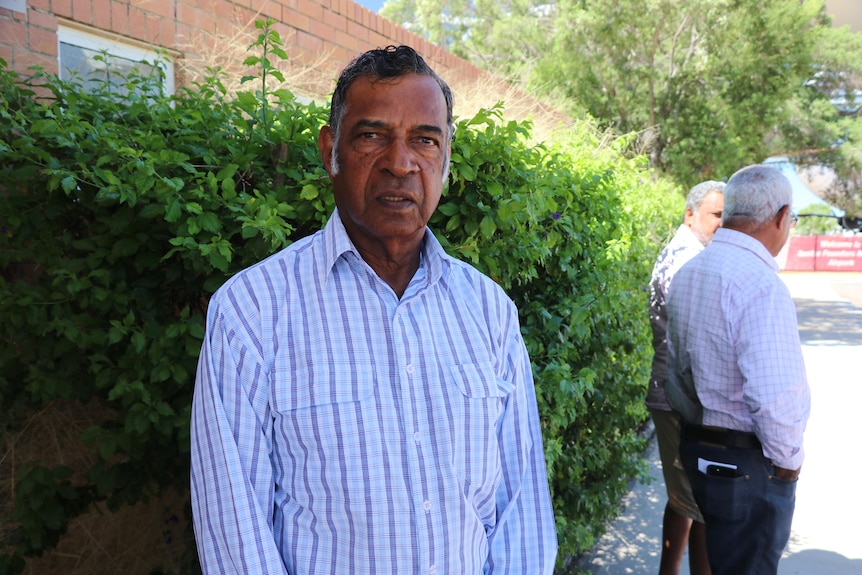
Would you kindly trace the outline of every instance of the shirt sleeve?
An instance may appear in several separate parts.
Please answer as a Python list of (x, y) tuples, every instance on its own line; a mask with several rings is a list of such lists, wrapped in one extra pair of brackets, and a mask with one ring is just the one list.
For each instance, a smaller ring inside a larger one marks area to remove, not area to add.
[(764, 455), (778, 466), (791, 469), (799, 468), (803, 460), (803, 434), (809, 414), (810, 396), (799, 338), (795, 308), (784, 284), (772, 284), (761, 289), (745, 302), (741, 302), (736, 341), (739, 368), (743, 378), (743, 399), (749, 409), (756, 433), (763, 446)]
[(512, 312), (516, 335), (512, 337), (508, 357), (508, 370), (516, 385), (510, 396), (498, 434), (501, 453), (503, 477), (496, 496), (497, 524), (489, 534), (489, 556), (484, 572), (488, 574), (548, 575), (553, 574), (558, 547), (555, 523), (548, 482), (534, 384), (527, 352), (517, 326), (516, 312)]
[(227, 325), (216, 295), (211, 302), (206, 333), (199, 361), (192, 408), (191, 431), (191, 499), (196, 542), (203, 573), (208, 574), (288, 574), (273, 536), (273, 474), (269, 456), (271, 444), (266, 415), (260, 417), (255, 409), (255, 397), (265, 396), (268, 384), (254, 347), (243, 343), (237, 333)]

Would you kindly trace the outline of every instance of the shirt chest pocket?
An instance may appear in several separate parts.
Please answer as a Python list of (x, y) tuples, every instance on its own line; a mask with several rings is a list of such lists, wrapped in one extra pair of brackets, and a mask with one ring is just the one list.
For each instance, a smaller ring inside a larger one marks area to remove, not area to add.
[(466, 435), (463, 439), (467, 441), (474, 441), (494, 433), (498, 422), (504, 411), (509, 396), (515, 388), (515, 383), (496, 376), (492, 363), (476, 363), (452, 366), (449, 371), (449, 376), (459, 391), (457, 395), (460, 399), (453, 402), (454, 414)]
[(477, 399), (490, 398), (504, 398), (515, 389), (515, 383), (497, 377), (492, 364), (488, 362), (480, 363), (455, 365), (450, 368), (450, 376), (465, 398)]
[(332, 409), (339, 405), (359, 402), (368, 398), (373, 394), (376, 381), (373, 366), (360, 364), (327, 364), (296, 369), (274, 368), (270, 378), (272, 394), (271, 398), (273, 410), (277, 413), (285, 414), (313, 408), (325, 408)]

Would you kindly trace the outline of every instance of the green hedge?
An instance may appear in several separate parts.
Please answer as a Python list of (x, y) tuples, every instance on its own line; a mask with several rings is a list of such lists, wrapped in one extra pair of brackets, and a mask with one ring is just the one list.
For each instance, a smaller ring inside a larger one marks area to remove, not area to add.
[[(320, 227), (334, 209), (329, 184), (318, 157), (315, 137), (329, 110), (301, 102), (286, 90), (267, 93), (264, 75), (279, 76), (268, 60), (279, 53), (279, 37), (265, 27), (254, 47), (264, 54), (246, 61), (257, 68), (258, 90), (228, 95), (215, 69), (204, 82), (169, 98), (147, 89), (146, 78), (128, 77), (140, 90), (118, 95), (107, 83), (94, 95), (42, 73), (23, 79), (0, 64), (0, 321), (0, 420), (7, 438), (22, 432), (28, 416), (60, 400), (90, 406), (102, 418), (81, 437), (92, 454), (84, 468), (40, 464), (36, 457), (16, 473), (11, 522), (0, 545), (0, 572), (22, 570), (22, 558), (53, 549), (72, 519), (101, 501), (114, 510), (173, 491), (187, 493), (190, 403), (208, 296), (230, 275)], [(637, 429), (646, 418), (642, 404), (650, 355), (645, 287), (661, 239), (681, 201), (665, 186), (647, 181), (642, 161), (625, 159), (612, 148), (603, 148), (587, 127), (570, 129), (552, 145), (530, 145), (530, 124), (503, 121), (498, 107), (457, 122), (449, 187), (431, 224), (446, 249), (496, 278), (517, 303), (536, 378), (562, 556), (587, 550), (612, 516), (629, 479), (643, 470)]]

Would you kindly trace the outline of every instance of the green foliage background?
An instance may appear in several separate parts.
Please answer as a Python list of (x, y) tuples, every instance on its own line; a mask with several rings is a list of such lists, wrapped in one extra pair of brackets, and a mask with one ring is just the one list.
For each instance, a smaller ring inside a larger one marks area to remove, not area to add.
[(832, 208), (826, 204), (814, 204), (800, 210), (799, 219), (793, 231), (793, 235), (822, 235), (835, 234), (841, 232), (841, 227), (838, 223), (837, 218), (832, 215)]
[[(246, 60), (264, 80), (257, 89), (228, 96), (215, 69), (207, 80), (168, 99), (149, 88), (146, 78), (128, 77), (138, 90), (119, 95), (107, 82), (95, 95), (41, 73), (26, 80), (0, 66), (0, 270), (0, 419), (6, 439), (22, 432), (27, 416), (55, 402), (77, 402), (110, 414), (83, 434), (92, 456), (83, 468), (41, 465), (35, 458), (17, 472), (9, 525), (1, 526), (0, 571), (11, 574), (24, 568), (23, 558), (53, 549), (73, 518), (102, 501), (112, 509), (161, 496), (168, 490), (187, 491), (190, 403), (208, 296), (232, 274), (321, 227), (334, 209), (328, 182), (317, 155), (316, 136), (329, 110), (314, 104), (300, 104), (289, 91), (267, 92), (266, 75), (279, 78), (269, 59), (281, 55), (277, 33), (264, 28), (254, 46), (264, 55)], [(587, 125), (573, 127), (550, 144), (531, 144), (529, 123), (505, 122), (498, 107), (458, 121), (449, 187), (430, 225), (450, 253), (469, 261), (498, 281), (517, 303), (536, 378), (562, 557), (587, 550), (615, 512), (628, 480), (642, 471), (638, 430), (646, 416), (642, 405), (651, 354), (644, 289), (657, 251), (681, 210), (681, 195), (648, 179), (644, 160), (624, 159), (615, 146), (603, 146)]]

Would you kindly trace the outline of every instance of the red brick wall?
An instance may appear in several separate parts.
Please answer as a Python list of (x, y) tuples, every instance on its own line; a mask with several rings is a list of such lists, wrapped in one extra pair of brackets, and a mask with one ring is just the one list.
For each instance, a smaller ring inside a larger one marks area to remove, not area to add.
[[(292, 60), (299, 64), (315, 63), (328, 83), (327, 89), (316, 91), (327, 94), (339, 70), (352, 58), (365, 50), (390, 44), (410, 44), (451, 84), (469, 83), (485, 75), (480, 69), (417, 36), (350, 0), (28, 0), (26, 13), (0, 8), (0, 55), (15, 71), (23, 72), (31, 65), (40, 65), (53, 74), (57, 72), (57, 24), (67, 20), (88, 26), (94, 30), (125, 37), (158, 48), (164, 48), (190, 66), (196, 61), (206, 62), (215, 54), (239, 64), (224, 46), (232, 42), (241, 47), (241, 55), (256, 34), (254, 20), (271, 17), (278, 21), (276, 27)], [(182, 83), (189, 67), (178, 66), (178, 84)]]

